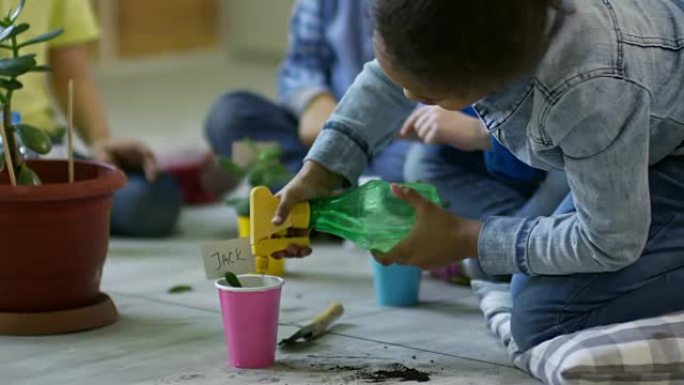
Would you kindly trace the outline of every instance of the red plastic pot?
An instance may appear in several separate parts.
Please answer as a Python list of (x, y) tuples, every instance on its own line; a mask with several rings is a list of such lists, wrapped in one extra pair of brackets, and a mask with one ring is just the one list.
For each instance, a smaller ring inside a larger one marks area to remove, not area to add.
[(197, 205), (215, 202), (219, 201), (219, 196), (213, 192), (206, 189), (203, 182), (203, 174), (208, 166), (214, 162), (213, 157), (210, 153), (202, 152), (187, 151), (178, 155), (162, 157), (159, 159), (160, 169), (174, 177), (182, 190), (184, 203), (191, 205)]
[(67, 161), (55, 160), (29, 161), (30, 167), (42, 178), (43, 186), (9, 186), (6, 169), (0, 176), (0, 312), (42, 312), (76, 308), (90, 305), (97, 300), (103, 265), (107, 254), (109, 235), (109, 226), (112, 195), (115, 190), (124, 186), (126, 179), (121, 171), (112, 166), (97, 162), (77, 161), (75, 165), (75, 183), (67, 183)]

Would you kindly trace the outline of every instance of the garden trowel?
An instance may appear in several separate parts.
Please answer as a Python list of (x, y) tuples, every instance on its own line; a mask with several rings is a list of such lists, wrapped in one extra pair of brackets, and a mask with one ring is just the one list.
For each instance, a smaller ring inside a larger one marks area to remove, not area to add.
[(336, 302), (329, 305), (323, 312), (319, 314), (307, 325), (301, 328), (290, 337), (280, 341), (279, 345), (290, 345), (295, 343), (301, 339), (309, 341), (323, 334), (331, 324), (343, 314), (344, 309), (341, 303)]

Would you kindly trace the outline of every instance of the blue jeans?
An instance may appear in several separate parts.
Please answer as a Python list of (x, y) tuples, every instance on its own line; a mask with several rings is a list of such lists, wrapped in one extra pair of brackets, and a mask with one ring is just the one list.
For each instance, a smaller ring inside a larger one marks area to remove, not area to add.
[[(214, 105), (210, 111), (205, 123), (205, 134), (212, 149), (216, 154), (231, 157), (233, 143), (247, 138), (257, 141), (270, 141), (279, 143), (283, 151), (282, 161), (289, 170), (295, 173), (301, 168), (303, 160), (309, 150), (300, 140), (298, 134), (298, 121), (296, 117), (283, 108), (262, 97), (249, 92), (239, 91), (223, 95)], [(395, 141), (374, 158), (366, 170), (365, 175), (379, 176), (383, 179), (392, 182), (403, 182), (403, 164), (410, 143), (403, 141)]]
[(183, 202), (182, 191), (173, 177), (167, 174), (160, 174), (154, 182), (148, 182), (140, 172), (127, 172), (127, 185), (114, 193), (111, 216), (111, 226), (110, 231), (112, 235), (147, 238), (168, 236), (172, 234), (178, 220)]
[[(676, 311), (684, 310), (684, 297), (681, 292), (684, 287), (684, 157), (670, 157), (649, 168), (649, 180), (652, 216), (648, 240), (640, 258), (634, 264), (615, 272), (558, 276), (538, 276), (514, 275), (512, 283), (513, 308), (512, 319), (512, 332), (514, 340), (522, 350), (526, 350), (542, 342), (561, 335), (592, 327), (657, 316)], [(557, 214), (575, 211), (572, 199), (569, 195), (558, 209)]]
[(466, 218), (483, 220), (494, 215), (530, 217), (551, 214), (569, 191), (563, 172), (552, 171), (544, 178), (517, 180), (512, 176), (504, 177), (488, 170), (482, 151), (465, 152), (446, 145), (441, 146), (414, 144), (408, 152), (405, 168), (406, 181), (419, 181), (434, 184), (447, 208), (452, 213)]
[[(183, 195), (180, 187), (174, 178), (167, 174), (160, 173), (154, 182), (148, 182), (141, 171), (126, 171), (127, 182), (125, 186), (114, 192), (110, 220), (110, 234), (118, 236), (148, 238), (164, 237), (172, 234), (175, 229), (183, 203)], [(85, 155), (76, 153), (75, 158), (80, 159), (88, 159)], [(59, 144), (60, 140), (55, 140), (54, 144)]]

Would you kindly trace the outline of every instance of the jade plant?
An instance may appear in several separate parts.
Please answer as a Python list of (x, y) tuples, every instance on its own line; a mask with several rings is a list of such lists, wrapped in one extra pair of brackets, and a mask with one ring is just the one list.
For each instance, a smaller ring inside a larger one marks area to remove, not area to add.
[[(236, 177), (247, 181), (250, 187), (262, 186), (275, 187), (281, 186), (288, 182), (293, 176), (291, 172), (281, 163), (282, 151), (281, 147), (276, 144), (266, 146), (260, 148), (257, 144), (250, 140), (244, 140), (247, 146), (254, 156), (254, 161), (247, 166), (241, 167), (229, 158), (223, 157), (218, 157), (218, 163), (223, 170)], [(234, 207), (238, 215), (247, 217), (250, 213), (248, 197), (240, 197), (226, 201), (228, 205)]]
[(24, 49), (30, 46), (47, 42), (62, 33), (62, 29), (57, 29), (26, 40), (21, 41), (21, 35), (30, 29), (30, 24), (18, 22), (18, 18), (25, 4), (25, 0), (20, 0), (16, 9), (0, 20), (0, 50), (6, 52), (0, 60), (0, 103), (2, 107), (2, 116), (3, 144), (0, 150), (0, 172), (4, 171), (4, 167), (12, 167), (15, 175), (17, 184), (26, 185), (41, 185), (40, 177), (26, 164), (26, 157), (31, 151), (38, 154), (46, 154), (51, 151), (52, 143), (51, 137), (42, 129), (28, 124), (12, 123), (12, 102), (14, 93), (24, 87), (19, 78), (28, 73), (35, 72), (45, 72), (51, 69), (47, 66), (36, 63), (36, 55), (21, 53)]

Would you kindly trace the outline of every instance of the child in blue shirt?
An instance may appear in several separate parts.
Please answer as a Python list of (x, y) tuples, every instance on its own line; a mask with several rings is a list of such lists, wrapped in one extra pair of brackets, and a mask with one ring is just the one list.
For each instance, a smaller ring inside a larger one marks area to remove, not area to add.
[[(218, 99), (207, 116), (205, 124), (205, 135), (214, 153), (230, 157), (233, 143), (248, 138), (257, 141), (278, 142), (282, 147), (284, 164), (293, 172), (298, 171), (309, 148), (321, 130), (324, 123), (355, 78), (362, 70), (364, 64), (374, 58), (372, 43), (372, 1), (306, 0), (300, 0), (295, 3), (290, 25), (289, 48), (278, 73), (278, 97), (275, 103), (251, 92), (241, 91), (227, 93)], [(409, 143), (405, 141), (394, 141), (373, 159), (366, 170), (366, 174), (375, 175), (391, 181), (401, 181), (403, 177), (403, 163)]]

